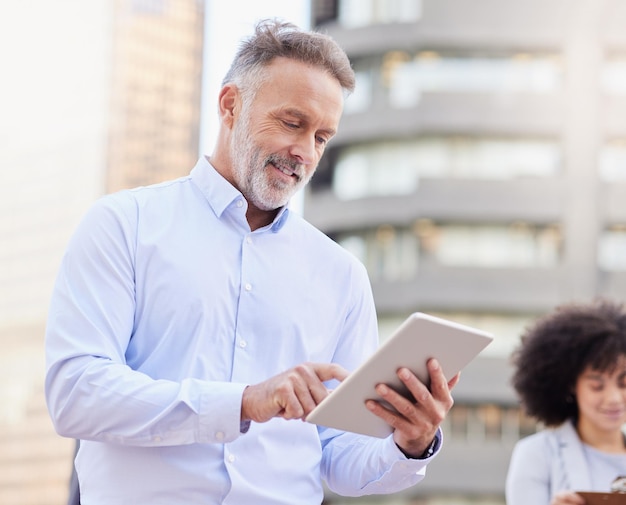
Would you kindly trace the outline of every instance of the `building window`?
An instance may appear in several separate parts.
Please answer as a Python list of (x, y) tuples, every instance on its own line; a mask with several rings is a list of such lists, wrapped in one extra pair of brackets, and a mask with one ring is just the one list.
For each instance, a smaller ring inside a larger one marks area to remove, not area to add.
[(375, 229), (342, 235), (337, 238), (337, 242), (356, 256), (366, 267), (371, 277), (375, 279), (398, 280), (412, 277), (416, 274), (419, 255), (418, 241), (416, 235), (407, 229), (398, 229), (388, 225), (384, 225)]
[(606, 182), (626, 182), (626, 139), (616, 139), (609, 142), (601, 149), (598, 166), (600, 178)]
[(341, 25), (347, 28), (353, 28), (377, 24), (402, 23), (412, 23), (417, 21), (421, 18), (422, 12), (422, 4), (421, 0), (340, 0), (339, 5), (338, 18)]
[(468, 436), (468, 431), (467, 427), (469, 423), (469, 419), (470, 415), (469, 408), (465, 406), (457, 405), (451, 409), (444, 423), (445, 434), (454, 440), (459, 440), (466, 441)]
[(626, 224), (624, 225), (617, 225), (605, 230), (600, 237), (598, 245), (598, 259), (599, 267), (605, 271), (626, 271)]
[(479, 444), (486, 442), (503, 443), (512, 443), (537, 431), (538, 427), (537, 422), (526, 416), (519, 407), (511, 407), (492, 404), (483, 404), (479, 405), (455, 405), (450, 411), (443, 424), (443, 430), (450, 439), (464, 443)]
[[(549, 140), (488, 138), (456, 137), (434, 137), (408, 140), (381, 142), (347, 147), (339, 153), (333, 176), (333, 190), (338, 198), (347, 200), (375, 196), (410, 194), (416, 191), (421, 178), (453, 178), (499, 180), (509, 180), (521, 177), (548, 177), (557, 175), (561, 165), (561, 150), (556, 141)], [(393, 169), (393, 177), (388, 176)]]
[(359, 258), (366, 267), (372, 280), (406, 280), (415, 276), (420, 262), (425, 261), (449, 267), (502, 268), (541, 268), (552, 267), (558, 264), (562, 242), (560, 229), (556, 226), (548, 226), (520, 223), (504, 225), (437, 224), (427, 220), (420, 220), (411, 227), (396, 227), (385, 225), (372, 229), (340, 234), (336, 237), (336, 241)]
[(606, 94), (620, 96), (626, 95), (626, 55), (620, 55), (622, 56), (613, 57), (606, 61), (601, 73), (600, 80), (602, 89)]
[(407, 52), (394, 51), (386, 54), (383, 60), (382, 70), (388, 89), (389, 104), (397, 108), (405, 108), (417, 106), (424, 92), (485, 93), (503, 92), (514, 93), (553, 93), (561, 87), (562, 73), (560, 60), (553, 56), (517, 54), (508, 57), (466, 56), (445, 55), (434, 51), (422, 51), (413, 56)]
[(148, 14), (161, 15), (165, 13), (168, 7), (168, 0), (130, 0), (130, 6), (133, 13), (140, 14)]
[(355, 90), (345, 101), (344, 113), (349, 114), (368, 111), (372, 104), (373, 91), (374, 85), (373, 79), (374, 77), (370, 68), (361, 68), (357, 65), (354, 66), (355, 76)]
[(314, 25), (316, 26), (321, 25), (328, 22), (334, 21), (337, 17), (337, 4), (339, 0), (317, 0), (312, 3)]
[(514, 223), (508, 226), (502, 225), (477, 225), (453, 224), (437, 227), (434, 241), (435, 247), (428, 252), (441, 265), (453, 267), (513, 268), (544, 268), (557, 266), (559, 260), (561, 241), (561, 231), (555, 226), (544, 226), (525, 223)]

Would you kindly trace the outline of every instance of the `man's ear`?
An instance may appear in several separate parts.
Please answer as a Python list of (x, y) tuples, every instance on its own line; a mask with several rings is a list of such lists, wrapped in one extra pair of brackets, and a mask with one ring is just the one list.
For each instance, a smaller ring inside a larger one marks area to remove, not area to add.
[(220, 91), (218, 98), (218, 107), (219, 115), (222, 121), (222, 123), (229, 127), (233, 127), (234, 120), (240, 109), (240, 96), (239, 89), (234, 84), (230, 83), (225, 85)]

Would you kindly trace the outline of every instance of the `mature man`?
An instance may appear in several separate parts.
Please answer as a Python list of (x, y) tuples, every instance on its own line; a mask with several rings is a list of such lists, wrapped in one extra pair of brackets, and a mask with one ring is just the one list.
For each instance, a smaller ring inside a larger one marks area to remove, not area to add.
[(352, 496), (399, 491), (418, 482), (441, 443), (440, 424), (453, 403), (449, 390), (458, 378), (447, 381), (434, 359), (430, 364), (430, 390), (405, 368), (398, 374), (415, 398), (411, 402), (382, 384), (377, 392), (396, 412), (373, 400), (367, 406), (395, 429), (385, 440), (315, 426), (301, 421), (329, 392), (324, 382), (344, 379), (378, 344), (376, 316), (370, 286), (362, 264), (288, 208), (288, 201), (312, 176), (328, 142), (337, 131), (345, 97), (354, 88), (354, 75), (346, 55), (330, 37), (270, 20), (259, 24), (253, 36), (243, 43), (223, 83), (217, 102), (221, 125), (213, 154), (200, 159), (187, 178), (105, 196), (90, 209), (68, 246), (53, 294), (46, 337), (47, 367), (46, 390), (50, 413), (59, 434), (82, 440), (75, 462), (83, 504), (319, 504), (323, 498), (323, 480), (335, 492)]

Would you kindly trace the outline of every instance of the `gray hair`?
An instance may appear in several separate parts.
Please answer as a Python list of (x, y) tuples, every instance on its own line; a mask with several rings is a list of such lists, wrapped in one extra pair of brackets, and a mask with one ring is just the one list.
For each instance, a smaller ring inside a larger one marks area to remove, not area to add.
[(340, 46), (330, 36), (316, 32), (302, 31), (295, 24), (274, 20), (262, 20), (256, 26), (254, 35), (246, 39), (242, 42), (229, 70), (222, 82), (222, 86), (232, 82), (239, 87), (246, 101), (252, 98), (262, 83), (265, 76), (264, 70), (276, 57), (283, 57), (306, 63), (325, 70), (338, 81), (346, 93), (350, 93), (354, 90), (355, 82), (354, 72), (346, 54)]

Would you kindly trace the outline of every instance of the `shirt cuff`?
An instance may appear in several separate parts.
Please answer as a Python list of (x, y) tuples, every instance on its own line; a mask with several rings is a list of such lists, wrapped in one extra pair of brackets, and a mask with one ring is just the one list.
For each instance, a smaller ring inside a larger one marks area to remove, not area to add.
[[(225, 443), (234, 441), (249, 428), (249, 422), (247, 428), (241, 420), (241, 400), (246, 384), (232, 383), (220, 383), (210, 382), (205, 384), (205, 392), (202, 396), (199, 424), (200, 432), (198, 442), (203, 443)], [(219, 411), (219, 415), (214, 414)]]
[(432, 457), (434, 454), (438, 449), (441, 444), (440, 437), (439, 439), (438, 434), (436, 434), (431, 443), (423, 453), (418, 457), (414, 459), (426, 459)]
[(434, 457), (440, 450), (442, 443), (443, 435), (441, 429), (439, 428), (436, 433), (431, 443), (426, 449), (420, 456), (414, 457), (407, 455), (398, 445), (397, 447), (399, 451), (403, 454), (406, 459), (411, 460), (425, 460)]
[(240, 422), (240, 433), (243, 434), (247, 433), (250, 427), (251, 421), (249, 420), (245, 420)]

